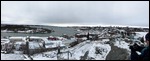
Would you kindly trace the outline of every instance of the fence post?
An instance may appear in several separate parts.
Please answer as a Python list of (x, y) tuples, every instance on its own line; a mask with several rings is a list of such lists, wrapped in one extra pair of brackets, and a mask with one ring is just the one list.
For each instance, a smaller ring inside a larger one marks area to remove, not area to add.
[(68, 61), (69, 59), (69, 50), (68, 52)]
[(28, 56), (29, 54), (29, 43), (30, 42), (26, 41), (26, 48), (27, 46), (26, 52)]

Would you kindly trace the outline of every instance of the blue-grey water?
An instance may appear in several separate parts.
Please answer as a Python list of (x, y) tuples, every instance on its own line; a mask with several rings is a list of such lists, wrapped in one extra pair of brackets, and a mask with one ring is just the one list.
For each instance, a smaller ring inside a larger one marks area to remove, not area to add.
[[(6, 32), (1, 32), (1, 37), (3, 37), (3, 36), (41, 36), (41, 37), (47, 37), (47, 36), (62, 36), (63, 34), (66, 34), (70, 36), (72, 36), (75, 35), (75, 33), (78, 33), (75, 29), (72, 28), (67, 28), (67, 27), (55, 27), (55, 26), (38, 26), (39, 27), (50, 29), (52, 30), (52, 29), (56, 32), (48, 33), (47, 34), (25, 34), (25, 33), (6, 33)], [(37, 27), (37, 26), (34, 26), (34, 27)], [(33, 26), (32, 26), (33, 27)]]

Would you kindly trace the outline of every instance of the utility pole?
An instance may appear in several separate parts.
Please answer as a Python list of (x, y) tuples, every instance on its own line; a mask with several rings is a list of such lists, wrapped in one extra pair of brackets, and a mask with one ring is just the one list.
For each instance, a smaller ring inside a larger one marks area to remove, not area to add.
[(27, 54), (30, 59), (33, 60), (33, 58), (31, 58), (30, 53), (29, 45), (30, 37), (27, 36), (26, 41), (26, 45), (27, 49), (25, 50), (27, 50)]
[(89, 39), (89, 32), (88, 30), (87, 39), (88, 41)]
[(43, 44), (42, 52), (44, 52), (46, 47), (45, 46), (45, 41), (42, 42)]

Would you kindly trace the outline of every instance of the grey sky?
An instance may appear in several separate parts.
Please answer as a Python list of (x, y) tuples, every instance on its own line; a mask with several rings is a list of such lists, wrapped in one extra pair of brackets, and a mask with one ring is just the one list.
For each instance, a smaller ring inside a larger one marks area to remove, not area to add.
[(55, 25), (125, 25), (136, 26), (140, 26), (149, 27), (149, 2), (147, 1), (1, 1), (1, 23), (8, 24), (36, 24)]

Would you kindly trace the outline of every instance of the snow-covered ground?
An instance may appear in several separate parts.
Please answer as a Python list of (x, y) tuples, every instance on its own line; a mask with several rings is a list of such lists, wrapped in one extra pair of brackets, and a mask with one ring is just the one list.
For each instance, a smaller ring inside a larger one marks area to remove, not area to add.
[[(108, 53), (110, 52), (111, 48), (109, 44), (105, 44), (105, 42), (109, 41), (109, 39), (105, 39), (97, 41), (92, 41), (88, 40), (78, 44), (79, 45), (74, 46), (74, 47), (61, 50), (61, 52), (66, 52), (68, 51), (72, 54), (69, 54), (69, 59), (72, 60), (80, 60), (82, 55), (83, 57), (87, 51), (89, 51), (88, 58), (92, 58), (91, 57), (95, 59), (93, 60), (105, 60)], [(53, 51), (43, 52), (43, 54), (39, 53), (41, 54), (35, 54), (32, 56), (30, 56), (34, 59), (32, 60), (57, 60), (57, 50)], [(5, 60), (8, 58), (9, 58), (8, 60), (26, 60), (26, 59), (23, 54), (5, 54), (1, 53), (1, 57), (4, 61)], [(32, 47), (30, 47), (31, 49), (37, 47), (37, 48), (41, 46), (38, 46), (41, 44), (33, 42), (32, 42), (31, 41), (29, 45)], [(70, 39), (66, 40), (65, 40), (60, 41), (66, 44), (68, 44), (76, 40), (75, 38), (72, 38), (69, 40)], [(68, 54), (66, 53), (64, 53), (60, 55), (62, 57), (60, 58), (67, 59), (68, 59)], [(95, 51), (96, 53), (96, 48), (100, 49), (100, 54), (96, 54)], [(50, 41), (53, 42), (56, 44), (61, 43), (56, 41)], [(42, 39), (44, 40), (45, 38), (43, 37)], [(14, 57), (11, 57), (12, 56)]]
[(114, 46), (116, 46), (120, 48), (127, 49), (129, 51), (130, 51), (129, 47), (129, 43), (126, 42), (121, 40), (116, 40), (114, 44)]
[[(128, 51), (129, 52), (130, 52), (129, 45), (130, 44), (121, 39), (117, 39), (119, 40), (115, 40), (114, 45), (115, 46), (119, 47), (120, 48), (127, 49)], [(135, 38), (143, 37), (143, 35), (145, 40), (145, 34), (146, 36), (147, 32), (135, 32), (136, 34), (134, 37), (135, 40), (138, 40)]]
[[(92, 57), (96, 59), (97, 60), (105, 60), (106, 58), (106, 57), (111, 49), (110, 45), (106, 44), (94, 43), (90, 49), (89, 53), (89, 57)], [(101, 52), (103, 53), (101, 54), (95, 54), (95, 48), (97, 47), (101, 50), (103, 50)]]
[[(101, 39), (103, 40), (95, 41), (89, 41), (89, 40), (82, 42), (77, 45), (73, 47), (61, 50), (61, 52), (65, 52), (64, 53), (60, 54), (60, 58), (67, 59), (68, 59), (68, 54), (66, 52), (69, 51), (70, 52), (69, 57), (70, 60), (80, 60), (82, 55), (83, 57), (88, 50), (89, 52), (87, 56), (89, 58), (93, 58), (95, 60), (105, 60), (106, 58), (106, 57), (111, 50), (111, 46), (109, 44), (105, 44), (105, 42), (109, 41), (109, 39)], [(30, 56), (34, 59), (32, 60), (58, 60), (57, 54), (57, 50), (53, 50), (55, 51), (50, 51), (41, 53), (39, 54), (35, 54), (32, 56)], [(25, 59), (23, 55), (24, 54), (2, 54), (1, 52), (1, 60), (23, 60)], [(129, 54), (130, 52), (130, 50), (128, 45), (130, 44), (126, 42), (123, 39), (119, 38), (120, 39), (116, 39), (114, 43), (114, 46), (116, 46), (120, 48), (126, 49), (128, 52)], [(70, 45), (68, 44), (74, 41), (76, 41), (76, 39), (74, 38), (69, 39), (71, 40), (67, 39), (66, 39), (59, 37), (60, 40), (56, 41), (52, 41), (50, 42), (56, 44), (54, 45), (55, 47), (59, 44), (61, 44)], [(147, 32), (135, 32), (137, 33), (135, 37), (136, 38), (144, 36)], [(96, 54), (96, 48), (100, 49), (100, 54)], [(34, 44), (34, 47), (35, 45), (39, 45), (39, 44), (30, 42), (31, 45)], [(102, 34), (107, 33), (103, 31), (103, 33), (99, 35), (104, 35)], [(45, 37), (41, 38), (44, 40), (47, 38)], [(46, 41), (46, 43), (50, 41), (46, 40), (45, 43)], [(39, 47), (39, 46), (35, 46), (37, 47)]]
[(14, 32), (14, 31), (2, 30), (0, 31), (3, 32)]
[(69, 39), (71, 40), (62, 40), (62, 43), (66, 45), (67, 46), (69, 46), (69, 44), (77, 40), (74, 38)]
[(142, 37), (146, 35), (148, 32), (135, 32), (137, 35), (136, 36)]
[(143, 37), (144, 37), (144, 41), (145, 39), (145, 35), (149, 32), (134, 32), (136, 33), (136, 37), (135, 35), (134, 38)]
[[(80, 60), (80, 57), (83, 56), (84, 56), (85, 52), (89, 51), (88, 57), (90, 58), (91, 57), (95, 59), (96, 60), (105, 60), (107, 55), (111, 49), (110, 45), (108, 44), (103, 44), (99, 43), (102, 41), (97, 41), (99, 42), (95, 41), (90, 42), (84, 41), (86, 42), (83, 42), (71, 48), (65, 49), (66, 50), (61, 50), (61, 52), (65, 52), (70, 51), (71, 54), (69, 54), (69, 59), (72, 60)], [(44, 58), (42, 54), (38, 54), (33, 56), (33, 59), (38, 60), (42, 59), (47, 60), (52, 60), (50, 59), (55, 60), (57, 60), (57, 54), (56, 56), (57, 52), (58, 51), (50, 51), (43, 54), (47, 54), (49, 56), (47, 57), (45, 56)], [(60, 55), (62, 57), (60, 58), (67, 59), (68, 59), (68, 54), (66, 53), (64, 53)], [(95, 54), (95, 49), (96, 47), (100, 49), (101, 50), (101, 54)], [(72, 53), (72, 57), (71, 55)]]
[(24, 60), (26, 58), (21, 54), (5, 54), (1, 53), (1, 60)]
[(57, 60), (57, 51), (48, 51), (50, 52), (45, 52), (42, 54), (35, 54), (32, 56), (30, 56), (34, 59), (32, 60)]
[[(128, 48), (129, 46), (128, 45), (130, 44), (120, 39), (118, 40), (116, 40), (115, 46), (117, 46), (121, 48), (125, 48), (129, 50)], [(143, 35), (145, 40), (145, 36), (148, 32), (134, 32), (137, 34), (134, 36), (134, 38), (143, 37)]]

